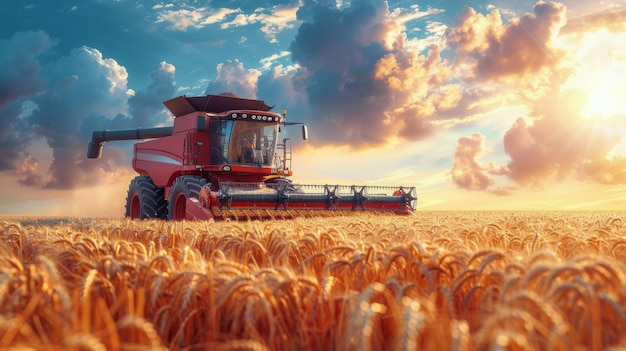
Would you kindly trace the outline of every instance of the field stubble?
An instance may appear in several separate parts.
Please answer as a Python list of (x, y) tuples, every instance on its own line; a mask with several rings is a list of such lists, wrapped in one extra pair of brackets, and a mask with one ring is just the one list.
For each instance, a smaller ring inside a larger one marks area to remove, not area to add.
[(244, 223), (174, 222), (88, 219), (0, 218), (0, 348), (99, 350), (171, 349), (176, 350), (230, 349), (247, 350), (575, 350), (626, 349), (626, 213), (592, 212), (521, 213), (517, 212), (419, 212), (413, 216), (358, 215), (347, 217)]

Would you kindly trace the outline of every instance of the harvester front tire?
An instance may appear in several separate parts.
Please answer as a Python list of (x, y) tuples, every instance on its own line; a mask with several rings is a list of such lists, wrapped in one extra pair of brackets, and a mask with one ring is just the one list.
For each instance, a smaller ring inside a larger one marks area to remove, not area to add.
[(186, 200), (190, 198), (199, 199), (199, 195), (202, 188), (207, 182), (204, 178), (197, 176), (179, 176), (174, 182), (169, 193), (168, 204), (168, 219), (180, 221), (186, 219)]
[(156, 187), (150, 177), (146, 176), (137, 176), (131, 181), (127, 195), (126, 210), (126, 217), (133, 219), (165, 219), (167, 215), (167, 205), (164, 198), (164, 189)]

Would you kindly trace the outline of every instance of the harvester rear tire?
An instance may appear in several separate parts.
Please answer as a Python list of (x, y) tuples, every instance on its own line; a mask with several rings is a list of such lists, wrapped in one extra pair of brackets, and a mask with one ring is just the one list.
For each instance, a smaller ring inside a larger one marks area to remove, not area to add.
[(169, 193), (168, 204), (168, 219), (173, 220), (184, 220), (186, 217), (186, 200), (190, 198), (199, 199), (200, 192), (202, 188), (207, 182), (204, 178), (197, 176), (179, 176), (174, 182)]
[(137, 176), (131, 181), (127, 195), (126, 210), (126, 217), (133, 219), (165, 219), (167, 215), (167, 204), (164, 198), (164, 189), (156, 187), (150, 177), (146, 176)]

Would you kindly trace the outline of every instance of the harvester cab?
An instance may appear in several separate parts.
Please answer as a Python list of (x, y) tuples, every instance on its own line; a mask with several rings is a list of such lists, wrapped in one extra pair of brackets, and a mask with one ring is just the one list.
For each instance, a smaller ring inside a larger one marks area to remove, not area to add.
[(291, 167), (292, 156), (291, 139), (282, 137), (286, 126), (301, 125), (303, 139), (308, 139), (308, 130), (302, 122), (286, 122), (286, 110), (279, 114), (269, 111), (273, 109), (260, 100), (244, 99), (232, 94), (221, 94), (196, 97), (179, 96), (163, 103), (175, 117), (173, 126), (134, 130), (94, 131), (87, 152), (87, 158), (100, 158), (104, 142), (116, 140), (144, 140), (134, 145), (133, 168), (140, 174), (130, 182), (126, 204), (126, 216), (131, 218), (190, 219), (244, 219), (291, 218), (323, 210), (364, 210), (369, 209), (388, 210), (398, 213), (409, 213), (415, 209), (415, 187), (300, 185), (292, 183), (289, 178), (293, 173)]

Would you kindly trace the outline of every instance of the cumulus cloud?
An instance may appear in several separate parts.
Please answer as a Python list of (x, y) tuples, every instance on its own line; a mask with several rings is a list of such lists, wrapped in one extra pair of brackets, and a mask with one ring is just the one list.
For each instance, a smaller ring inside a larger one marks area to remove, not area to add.
[(458, 139), (456, 150), (453, 159), (453, 165), (450, 173), (452, 182), (462, 189), (471, 190), (487, 190), (490, 186), (494, 184), (494, 181), (488, 173), (488, 170), (480, 163), (478, 159), (489, 151), (484, 144), (484, 138), (482, 134), (478, 133), (474, 133), (471, 137), (462, 137)]
[[(114, 59), (104, 57), (97, 49), (83, 47), (72, 50), (68, 55), (42, 67), (36, 57), (47, 50), (53, 43), (44, 32), (16, 33), (10, 40), (0, 42), (5, 54), (0, 61), (0, 79), (2, 90), (0, 141), (0, 171), (13, 171), (21, 185), (54, 189), (70, 189), (94, 183), (94, 174), (111, 173), (121, 165), (126, 166), (130, 164), (125, 152), (119, 149), (109, 148), (100, 161), (87, 160), (85, 156), (87, 142), (93, 130), (148, 127), (164, 122), (168, 117), (161, 102), (172, 97), (175, 92), (174, 67), (164, 61), (152, 71), (147, 88), (134, 93), (127, 88), (127, 70)], [(45, 139), (52, 152), (52, 161), (47, 165), (41, 165), (39, 160), (28, 154), (27, 149), (32, 140)], [(20, 75), (20, 82), (16, 81), (15, 73)]]
[(209, 83), (204, 94), (218, 94), (224, 92), (231, 92), (245, 98), (256, 98), (256, 93), (257, 81), (261, 73), (259, 70), (253, 69), (245, 69), (243, 63), (236, 59), (228, 62), (218, 64), (217, 69), (217, 77)]
[(467, 7), (462, 14), (459, 15), (458, 19), (460, 23), (458, 27), (450, 28), (448, 38), (451, 44), (457, 45), (457, 52), (463, 55), (474, 53), (481, 53), (488, 50), (490, 42), (496, 40), (501, 37), (504, 29), (500, 13), (497, 9), (493, 9), (487, 16), (477, 13), (472, 7)]
[(135, 92), (130, 90), (127, 92), (128, 98), (125, 104), (129, 113), (93, 113), (83, 118), (79, 134), (80, 139), (88, 140), (94, 130), (100, 130), (111, 129), (109, 130), (144, 128), (149, 128), (163, 125), (167, 123), (170, 117), (169, 113), (163, 105), (162, 102), (172, 98), (176, 92), (175, 79), (175, 67), (167, 62), (161, 62), (151, 72), (146, 88)]
[(558, 63), (562, 54), (553, 44), (554, 38), (558, 35), (560, 30), (566, 23), (566, 7), (560, 3), (539, 1), (533, 8), (533, 13), (528, 13), (514, 19), (505, 25), (502, 24), (500, 13), (495, 9), (486, 16), (477, 13), (469, 7), (459, 18), (461, 24), (457, 27), (449, 30), (448, 40), (455, 45), (459, 60), (456, 64), (466, 64), (470, 67), (465, 79), (481, 81), (512, 81), (529, 74), (535, 74), (546, 68), (550, 68)]
[(612, 158), (607, 157), (610, 152), (620, 141), (625, 131), (618, 120), (601, 121), (581, 118), (580, 114), (588, 98), (580, 91), (574, 90), (561, 91), (557, 90), (537, 102), (532, 113), (533, 118), (528, 122), (520, 117), (504, 135), (504, 149), (511, 159), (506, 167), (510, 178), (523, 186), (540, 186), (553, 179), (560, 181), (570, 178), (613, 184), (626, 184), (626, 159), (620, 155)]
[(45, 91), (33, 99), (38, 107), (28, 119), (37, 129), (38, 134), (44, 136), (51, 148), (73, 146), (75, 139), (79, 134), (82, 121), (89, 116), (94, 114), (109, 115), (125, 112), (129, 93), (126, 84), (128, 74), (125, 69), (114, 60), (109, 58), (104, 58), (98, 50), (86, 47), (73, 49), (69, 56), (63, 57), (49, 67), (46, 72), (49, 84)]
[(516, 188), (515, 186), (500, 186), (496, 185), (495, 176), (505, 176), (509, 174), (509, 169), (505, 166), (499, 166), (492, 162), (485, 166), (480, 162), (480, 158), (488, 154), (490, 151), (485, 144), (485, 137), (480, 133), (475, 133), (468, 137), (462, 137), (458, 139), (456, 149), (452, 161), (452, 167), (449, 173), (450, 179), (459, 189), (471, 191), (485, 191), (498, 196), (510, 196)]
[(406, 46), (406, 36), (402, 20), (394, 22), (393, 18), (403, 18), (407, 21), (427, 15), (414, 6), (410, 10), (415, 13), (390, 14), (386, 0), (368, 0), (339, 6), (333, 1), (305, 1), (298, 11), (298, 18), (302, 23), (291, 46), (292, 57), (298, 68), (293, 77), (294, 89), (306, 93), (307, 103), (311, 111), (308, 121), (316, 130), (316, 142), (324, 143), (347, 144), (354, 148), (365, 148), (383, 144), (393, 139), (418, 140), (432, 133), (432, 124), (429, 118), (433, 118), (440, 108), (453, 108), (457, 98), (443, 99), (450, 76), (449, 69), (441, 57), (440, 49), (433, 45), (424, 56)]

